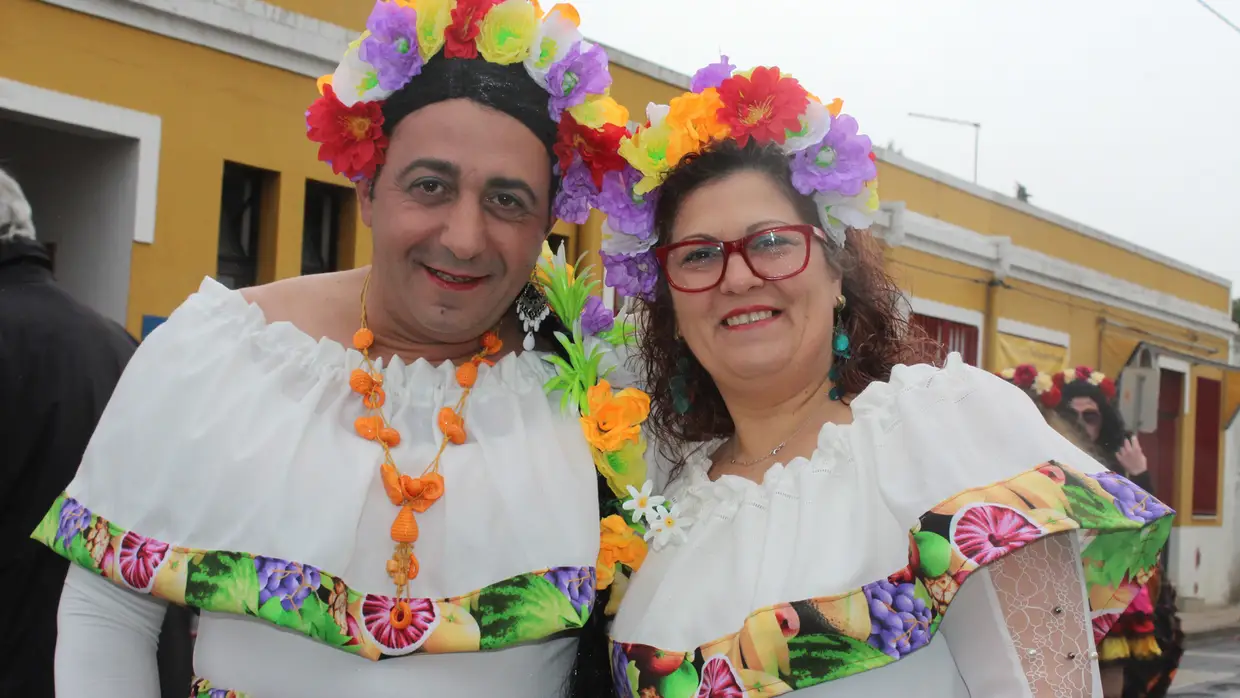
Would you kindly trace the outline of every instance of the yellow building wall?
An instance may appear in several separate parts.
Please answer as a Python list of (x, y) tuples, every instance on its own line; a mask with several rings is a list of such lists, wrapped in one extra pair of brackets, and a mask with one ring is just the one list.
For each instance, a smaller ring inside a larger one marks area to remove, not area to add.
[(891, 164), (879, 161), (880, 192), (885, 200), (904, 201), (909, 209), (985, 234), (1010, 237), (1016, 245), (1034, 250), (1209, 307), (1224, 311), (1230, 310), (1230, 290), (1224, 286), (1003, 205), (989, 201)]

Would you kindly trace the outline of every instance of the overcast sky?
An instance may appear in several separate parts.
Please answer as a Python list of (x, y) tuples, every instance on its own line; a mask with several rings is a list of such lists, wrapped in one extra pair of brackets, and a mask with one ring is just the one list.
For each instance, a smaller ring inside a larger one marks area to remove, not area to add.
[[(973, 177), (973, 129), (909, 118), (912, 111), (982, 122), (979, 176), (980, 185), (1011, 195), (1018, 181), (1027, 187), (1035, 204), (1240, 283), (1240, 35), (1193, 0), (803, 0), (575, 0), (589, 37), (688, 75), (725, 52), (737, 66), (777, 65), (791, 72), (824, 101), (839, 96), (878, 146), (891, 142), (907, 156), (966, 179)], [(1207, 0), (1217, 10), (1240, 26), (1240, 0)]]

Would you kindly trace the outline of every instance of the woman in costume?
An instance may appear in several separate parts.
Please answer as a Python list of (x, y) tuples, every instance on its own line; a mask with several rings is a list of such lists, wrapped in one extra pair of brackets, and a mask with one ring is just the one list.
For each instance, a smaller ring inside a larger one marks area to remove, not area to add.
[(1100, 696), (1094, 625), (1122, 611), (1166, 539), (1172, 512), (1055, 434), (1021, 391), (951, 355), (943, 368), (920, 364), (900, 311), (899, 290), (882, 269), (882, 255), (866, 230), (877, 207), (876, 168), (870, 144), (838, 102), (823, 103), (775, 67), (738, 72), (724, 61), (696, 74), (691, 92), (646, 112), (649, 120), (621, 144), (635, 201), (657, 200), (652, 228), (637, 230), (621, 215), (607, 233), (609, 271), (640, 272), (658, 262), (639, 340), (644, 379), (653, 402), (647, 431), (676, 447), (665, 500), (632, 514), (646, 523), (653, 547), (630, 582), (611, 630), (615, 687), (621, 697), (756, 697), (801, 691), (807, 696), (932, 695), (938, 698), (1017, 696)]
[(580, 222), (607, 176), (624, 162), (614, 156), (628, 116), (607, 94), (610, 81), (604, 51), (582, 39), (572, 6), (558, 5), (545, 15), (529, 0), (416, 0), (376, 3), (366, 26), (306, 114), (308, 135), (335, 172), (355, 181), (363, 218), (374, 234), (373, 266), (233, 292), (208, 279), (136, 353), (94, 435), (77, 478), (53, 505), (33, 536), (73, 562), (60, 607), (57, 681), (60, 694), (149, 698), (157, 694), (154, 640), (167, 602), (200, 608), (192, 695), (320, 698), (430, 695), (547, 697), (562, 692), (576, 655), (576, 637), (615, 570), (638, 565), (646, 547), (635, 531), (600, 516), (599, 502), (619, 510), (624, 503), (605, 483), (619, 471), (645, 489), (641, 429), (649, 399), (635, 389), (614, 390), (604, 376), (623, 338), (585, 276), (544, 250), (554, 216)]
[[(1160, 566), (1150, 584), (1145, 586), (1126, 612), (1119, 618), (1099, 647), (1105, 681), (1111, 696), (1128, 698), (1162, 698), (1169, 689), (1183, 653), (1184, 636), (1176, 612), (1176, 593)], [(1116, 387), (1111, 379), (1087, 366), (1079, 366), (1052, 377), (1062, 393), (1060, 410), (1078, 425), (1100, 456), (1099, 460), (1113, 471), (1129, 479), (1148, 492), (1156, 494), (1146, 457), (1136, 436), (1127, 432), (1121, 415), (1114, 405)]]

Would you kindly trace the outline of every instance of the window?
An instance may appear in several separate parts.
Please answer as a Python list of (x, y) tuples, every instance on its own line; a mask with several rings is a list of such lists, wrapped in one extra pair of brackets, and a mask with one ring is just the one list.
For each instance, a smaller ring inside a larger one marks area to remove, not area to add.
[(1220, 476), (1221, 402), (1221, 381), (1204, 378), (1196, 378), (1194, 461), (1192, 484), (1192, 515), (1202, 517), (1218, 517), (1218, 509)]
[(1177, 488), (1179, 436), (1179, 420), (1183, 407), (1184, 384), (1185, 376), (1181, 372), (1162, 369), (1159, 373), (1158, 414), (1157, 427), (1153, 433), (1139, 434), (1138, 438), (1146, 455), (1154, 489), (1153, 496), (1173, 507), (1176, 500)]
[(234, 290), (255, 285), (257, 279), (260, 230), (260, 215), (264, 182), (268, 173), (263, 170), (225, 161), (223, 171), (220, 210), (216, 279), (225, 286)]
[(979, 327), (943, 319), (913, 313), (910, 317), (910, 324), (924, 330), (927, 334), (939, 347), (937, 363), (942, 364), (950, 353), (956, 352), (960, 354), (966, 364), (978, 366)]
[(353, 195), (353, 190), (315, 181), (307, 181), (305, 189), (301, 274), (306, 275), (335, 271), (339, 269), (339, 253), (342, 219), (348, 201)]

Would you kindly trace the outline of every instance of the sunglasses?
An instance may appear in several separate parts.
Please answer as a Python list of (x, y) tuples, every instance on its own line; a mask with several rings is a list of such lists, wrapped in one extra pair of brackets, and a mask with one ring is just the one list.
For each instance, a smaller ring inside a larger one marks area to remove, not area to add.
[(816, 239), (826, 243), (826, 234), (817, 227), (809, 225), (788, 225), (762, 230), (733, 241), (717, 241), (693, 239), (658, 247), (654, 251), (670, 287), (682, 292), (693, 293), (708, 291), (718, 286), (725, 277), (729, 261), (734, 254), (738, 253), (755, 276), (767, 281), (778, 281), (796, 276), (807, 268), (812, 248), (811, 240)]
[(1078, 417), (1082, 423), (1088, 426), (1099, 426), (1102, 420), (1100, 412), (1088, 409), (1086, 410), (1077, 412)]

